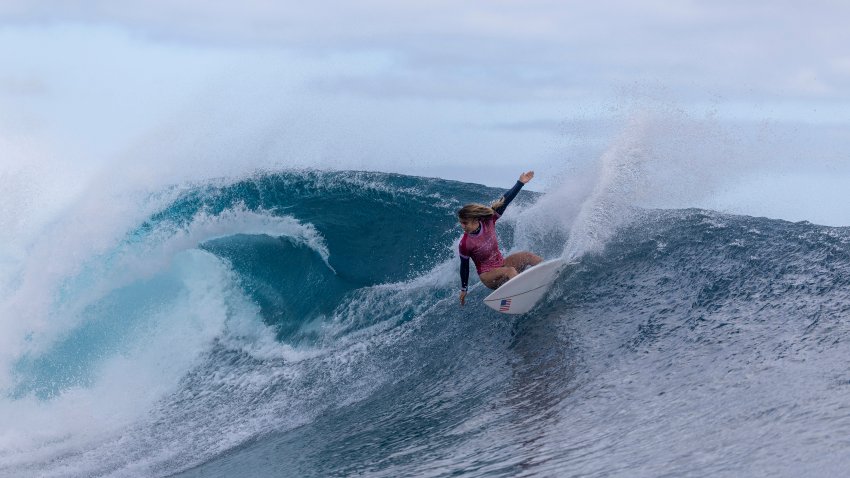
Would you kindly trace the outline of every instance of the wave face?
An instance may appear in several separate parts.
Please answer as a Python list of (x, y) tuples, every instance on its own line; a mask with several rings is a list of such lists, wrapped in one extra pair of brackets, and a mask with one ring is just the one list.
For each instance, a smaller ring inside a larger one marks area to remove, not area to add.
[[(471, 476), (807, 476), (836, 474), (850, 465), (845, 429), (850, 423), (846, 359), (850, 353), (850, 230), (693, 210), (635, 210), (597, 246), (577, 251), (571, 230), (592, 230), (588, 223), (567, 226), (554, 208), (534, 193), (522, 192), (498, 227), (503, 249), (528, 248), (547, 256), (580, 256), (581, 264), (564, 272), (540, 307), (522, 317), (500, 316), (480, 303), (488, 291), (475, 284), (463, 309), (457, 303), (456, 208), (467, 202), (489, 202), (503, 191), (464, 183), (377, 173), (299, 171), (264, 174), (237, 182), (204, 184), (181, 192), (88, 254), (69, 254), (47, 272), (37, 245), (0, 280), (3, 340), (0, 410), (0, 476), (439, 476), (459, 474)], [(102, 229), (70, 220), (56, 227), (67, 236)]]

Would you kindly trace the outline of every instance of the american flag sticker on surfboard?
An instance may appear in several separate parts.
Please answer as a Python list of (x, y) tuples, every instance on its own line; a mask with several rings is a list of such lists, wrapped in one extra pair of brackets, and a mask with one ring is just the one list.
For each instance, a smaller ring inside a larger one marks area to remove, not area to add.
[(506, 298), (508, 299), (502, 299), (500, 303), (500, 306), (499, 311), (501, 312), (505, 312), (510, 310), (511, 303), (512, 299), (510, 298)]

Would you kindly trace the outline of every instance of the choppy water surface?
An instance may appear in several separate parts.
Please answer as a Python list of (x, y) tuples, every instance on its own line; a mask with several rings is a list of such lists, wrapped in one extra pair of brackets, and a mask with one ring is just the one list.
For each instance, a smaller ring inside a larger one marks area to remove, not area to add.
[[(532, 249), (548, 257), (577, 254), (582, 263), (564, 272), (543, 304), (525, 317), (504, 317), (483, 306), (484, 288), (475, 285), (465, 308), (458, 307), (455, 209), (464, 202), (493, 200), (501, 190), (448, 181), (372, 173), (306, 171), (270, 173), (235, 182), (203, 185), (186, 190), (96, 248), (82, 248), (46, 272), (49, 246), (35, 243), (24, 261), (11, 263), (1, 282), (3, 342), (0, 411), (0, 476), (449, 476), (835, 476), (850, 466), (850, 376), (845, 363), (850, 354), (850, 233), (844, 229), (695, 210), (635, 210), (608, 231), (596, 229), (592, 208), (572, 224), (549, 216), (545, 197), (523, 192), (498, 226), (504, 248)], [(49, 232), (82, 237), (85, 224), (59, 222)]]

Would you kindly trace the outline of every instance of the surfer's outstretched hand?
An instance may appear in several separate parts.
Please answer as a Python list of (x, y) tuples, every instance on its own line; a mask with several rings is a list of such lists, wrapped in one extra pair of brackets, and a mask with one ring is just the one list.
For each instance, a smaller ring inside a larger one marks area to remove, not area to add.
[(519, 178), (519, 181), (524, 184), (528, 183), (534, 176), (534, 171), (527, 171), (529, 172), (522, 173)]
[(460, 302), (462, 306), (465, 304), (465, 300), (467, 293), (467, 291), (463, 290), (460, 293)]

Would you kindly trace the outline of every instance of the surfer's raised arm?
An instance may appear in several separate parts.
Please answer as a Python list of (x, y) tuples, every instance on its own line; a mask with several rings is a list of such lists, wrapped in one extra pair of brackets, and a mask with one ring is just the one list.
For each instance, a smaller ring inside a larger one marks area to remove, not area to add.
[(521, 174), (515, 185), (509, 190), (498, 200), (491, 205), (492, 209), (500, 215), (504, 214), (505, 209), (516, 196), (522, 187), (534, 177), (534, 171), (528, 171)]

